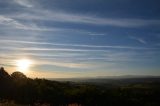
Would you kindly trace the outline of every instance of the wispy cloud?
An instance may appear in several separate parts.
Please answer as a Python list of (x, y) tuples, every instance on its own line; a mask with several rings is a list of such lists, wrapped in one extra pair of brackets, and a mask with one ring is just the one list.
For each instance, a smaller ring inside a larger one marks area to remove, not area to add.
[(131, 36), (130, 35), (130, 39), (132, 39), (138, 41), (138, 42), (143, 44), (147, 44), (147, 42), (143, 39), (139, 37)]
[[(28, 58), (35, 61), (35, 67), (40, 70), (47, 67), (47, 70), (57, 69), (64, 70), (71, 72), (70, 70), (83, 70), (83, 69), (95, 71), (98, 73), (105, 69), (111, 70), (109, 65), (112, 64), (111, 66), (118, 70), (123, 70), (122, 65), (126, 67), (132, 66), (134, 70), (136, 66), (142, 63), (144, 64), (140, 67), (145, 67), (151, 64), (146, 63), (158, 64), (154, 61), (159, 61), (157, 57), (158, 57), (160, 50), (158, 42), (159, 40), (157, 36), (156, 45), (149, 45), (154, 38), (150, 40), (145, 34), (151, 31), (155, 32), (159, 31), (160, 23), (160, 19), (156, 17), (134, 18), (137, 17), (141, 17), (134, 14), (132, 18), (124, 16), (132, 16), (132, 14), (127, 15), (121, 14), (110, 15), (104, 10), (101, 11), (93, 9), (84, 12), (85, 8), (74, 10), (75, 5), (72, 7), (73, 4), (67, 4), (68, 6), (58, 7), (57, 3), (55, 3), (59, 0), (49, 1), (45, 1), (47, 4), (43, 4), (41, 0), (6, 0), (1, 2), (2, 3), (0, 15), (0, 65), (15, 66), (14, 60), (20, 59), (24, 57)], [(134, 35), (130, 37), (123, 34), (126, 32), (136, 32), (136, 36)], [(51, 5), (49, 4), (54, 2), (55, 4)], [(147, 29), (154, 29), (152, 30), (145, 30)], [(67, 7), (71, 6), (71, 8)]]
[(143, 39), (137, 39), (138, 41), (144, 44), (148, 43)]
[(87, 68), (88, 68), (93, 65), (89, 64), (77, 63), (60, 62), (46, 61), (42, 60), (44, 61), (37, 61), (35, 65), (50, 65), (62, 67), (69, 68), (82, 68), (80, 69)]
[[(85, 14), (71, 13), (66, 11), (56, 10), (58, 11), (52, 10), (48, 10), (44, 8), (42, 7), (44, 6), (38, 6), (36, 7), (36, 4), (43, 5), (40, 3), (42, 2), (36, 3), (37, 1), (32, 2), (28, 0), (14, 0), (14, 2), (22, 6), (27, 7), (33, 7), (35, 6), (36, 8), (32, 8), (19, 10), (16, 14), (9, 14), (1, 15), (0, 18), (0, 23), (4, 25), (12, 26), (12, 28), (14, 28), (26, 30), (45, 31), (53, 31), (59, 29), (57, 28), (49, 27), (41, 24), (40, 26), (38, 23), (42, 23), (46, 21), (54, 23), (55, 22), (62, 22), (66, 23), (67, 22), (79, 24), (90, 24), (94, 25), (118, 27), (130, 28), (141, 27), (156, 26), (160, 26), (160, 19), (153, 19), (127, 18), (128, 17), (124, 18), (109, 17), (105, 16), (106, 17), (100, 17), (95, 15), (89, 14)], [(105, 35), (102, 33), (90, 33), (90, 35)], [(143, 40), (139, 40), (139, 41), (144, 43), (144, 41)], [(22, 20), (24, 21), (19, 21)]]
[(28, 8), (33, 7), (33, 3), (32, 5), (28, 0), (15, 0), (13, 1), (21, 6), (27, 7)]
[(92, 32), (88, 32), (89, 35), (98, 36), (96, 35), (101, 36), (107, 35), (104, 33), (98, 33)]
[(0, 18), (0, 23), (1, 25), (5, 25), (18, 28), (23, 29), (27, 29), (25, 28), (27, 27), (22, 24), (11, 18), (4, 16), (1, 15)]
[(35, 23), (27, 23), (21, 22), (15, 19), (8, 17), (9, 16), (0, 15), (0, 24), (4, 26), (4, 27), (8, 27), (8, 29), (12, 29), (10, 28), (15, 29), (13, 28), (25, 30), (38, 31), (56, 31), (61, 29), (55, 28), (47, 28), (44, 26), (39, 26)]
[[(58, 46), (73, 47), (77, 47), (92, 48), (102, 48), (102, 50), (92, 50), (94, 49), (90, 50), (83, 50), (75, 49), (73, 50), (80, 51), (103, 51), (104, 48), (120, 49), (135, 49), (139, 50), (137, 49), (142, 50), (140, 49), (145, 50), (145, 49), (148, 50), (155, 49), (155, 50), (157, 49), (158, 51), (159, 48), (139, 47), (125, 46), (113, 45), (115, 46), (105, 45), (92, 45), (76, 44), (61, 44), (55, 43), (43, 42), (39, 42), (23, 41), (7, 40), (0, 40), (0, 41), (4, 43), (7, 42), (17, 43), (24, 44), (28, 44), (43, 45), (47, 45)], [(71, 51), (74, 49), (56, 49), (58, 48), (54, 49), (56, 48), (52, 49), (48, 48), (49, 49), (45, 48), (28, 48), (30, 49), (24, 48), (24, 50), (48, 50), (46, 51), (51, 50), (71, 50)], [(146, 42), (142, 40), (142, 42), (140, 38), (135, 38), (134, 39), (139, 41), (139, 42), (147, 44), (146, 43)], [(133, 39), (132, 36), (131, 38)]]
[(83, 24), (87, 24), (98, 25), (106, 26), (123, 27), (131, 28), (136, 27), (142, 27), (160, 25), (160, 20), (156, 19), (147, 19), (129, 18), (117, 18), (111, 17), (113, 18), (104, 17), (100, 17), (92, 15), (90, 15), (74, 14), (61, 11), (51, 11), (47, 10), (40, 8), (42, 9), (36, 10), (32, 10), (32, 12), (24, 13), (20, 14), (16, 16), (10, 16), (19, 19), (24, 19), (29, 20), (33, 19), (34, 20), (44, 20), (60, 22), (67, 22)]
[[(131, 28), (138, 27), (155, 26), (160, 26), (160, 19), (152, 19), (134, 18), (126, 18), (108, 17), (101, 17), (91, 14), (84, 14), (72, 13), (60, 10), (51, 10), (45, 9), (42, 5), (40, 1), (37, 3), (37, 1), (31, 2), (28, 0), (15, 0), (13, 1), (21, 6), (27, 7), (30, 9), (26, 9), (22, 11), (21, 11), (15, 15), (11, 14), (13, 15), (8, 14), (8, 15), (11, 19), (12, 17), (16, 19), (27, 20), (45, 21), (60, 22), (67, 22), (81, 24), (90, 24), (94, 25), (109, 26), (118, 27)], [(35, 6), (35, 8), (30, 8), (28, 7), (32, 7)], [(38, 4), (38, 6), (36, 5)]]
[[(76, 62), (69, 61), (71, 62), (68, 61), (65, 61), (65, 58), (61, 60), (62, 59), (57, 58), (60, 56), (54, 58), (46, 59), (45, 60), (45, 56), (40, 56), (39, 58), (35, 58), (35, 56), (39, 55), (37, 54), (30, 59), (35, 62), (32, 64), (36, 67), (42, 65), (50, 65), (59, 67), (72, 68), (78, 68), (83, 69), (88, 68), (92, 66), (92, 64), (88, 63), (89, 64), (84, 63)], [(1, 58), (0, 65), (7, 66), (13, 66), (15, 67), (17, 63), (16, 64), (16, 60), (18, 60), (20, 58), (25, 57), (21, 54), (17, 54), (15, 55), (11, 54), (13, 55), (10, 54), (9, 56), (4, 56), (0, 54), (0, 60)]]

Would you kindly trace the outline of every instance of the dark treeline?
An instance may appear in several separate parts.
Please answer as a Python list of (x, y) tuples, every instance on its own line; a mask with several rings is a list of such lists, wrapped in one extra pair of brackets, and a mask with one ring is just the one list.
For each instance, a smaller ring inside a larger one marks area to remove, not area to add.
[(112, 87), (106, 84), (101, 84), (101, 85), (81, 83), (65, 82), (52, 81), (44, 79), (35, 79), (27, 78), (23, 73), (19, 72), (15, 72), (10, 75), (3, 69), (5, 68), (0, 68), (0, 101), (5, 99), (6, 100), (13, 100), (15, 103), (20, 104), (30, 104), (32, 105), (36, 103), (41, 103), (39, 104), (47, 103), (51, 105), (52, 106), (65, 106), (68, 104), (74, 103), (81, 104), (78, 106), (120, 106), (118, 105), (127, 106), (160, 106), (160, 82), (152, 82), (150, 81), (147, 83), (128, 84), (121, 86), (112, 86)]

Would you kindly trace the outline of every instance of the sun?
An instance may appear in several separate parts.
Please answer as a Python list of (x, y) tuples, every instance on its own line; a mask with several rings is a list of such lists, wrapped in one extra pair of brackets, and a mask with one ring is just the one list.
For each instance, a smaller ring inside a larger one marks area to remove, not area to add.
[(27, 72), (32, 64), (32, 61), (28, 59), (21, 59), (19, 60), (18, 61), (17, 59), (16, 64), (18, 71), (25, 73)]

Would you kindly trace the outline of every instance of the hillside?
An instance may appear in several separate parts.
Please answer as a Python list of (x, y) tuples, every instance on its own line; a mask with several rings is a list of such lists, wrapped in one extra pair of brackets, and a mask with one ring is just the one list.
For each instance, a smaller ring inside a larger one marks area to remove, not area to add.
[(10, 75), (3, 69), (5, 68), (1, 68), (0, 71), (0, 98), (1, 104), (6, 102), (3, 101), (11, 101), (15, 103), (16, 104), (27, 105), (27, 106), (31, 105), (40, 106), (43, 104), (54, 106), (67, 106), (65, 105), (71, 106), (70, 104), (74, 104), (73, 106), (115, 106), (119, 105), (128, 106), (159, 106), (160, 102), (160, 80), (159, 78), (155, 78), (121, 79), (96, 79), (96, 81), (86, 81), (80, 82), (58, 81), (54, 81), (43, 79), (33, 79), (29, 78), (22, 73), (20, 72), (15, 72)]

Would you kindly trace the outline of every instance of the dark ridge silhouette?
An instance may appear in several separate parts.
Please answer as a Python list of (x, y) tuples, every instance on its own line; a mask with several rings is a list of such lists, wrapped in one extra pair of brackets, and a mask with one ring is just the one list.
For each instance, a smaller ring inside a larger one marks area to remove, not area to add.
[[(139, 82), (135, 80), (137, 79), (126, 79), (121, 80), (121, 83), (111, 80), (110, 82), (102, 83), (88, 83), (63, 82), (53, 81), (44, 79), (40, 79), (36, 78), (36, 79), (27, 78), (27, 76), (20, 72), (15, 72), (10, 75), (5, 71), (3, 67), (1, 68), (0, 69), (0, 105), (5, 100), (10, 101), (14, 101), (16, 105), (17, 104), (21, 104), (21, 106), (25, 105), (38, 106), (42, 106), (42, 104), (45, 104), (45, 106), (120, 106), (118, 105), (127, 106), (160, 106), (160, 79), (153, 80), (149, 79), (145, 79), (145, 81), (141, 81)], [(129, 80), (134, 80), (132, 81), (127, 81)], [(6, 105), (9, 106), (11, 105)]]
[(3, 67), (1, 67), (0, 70), (0, 80), (5, 79), (9, 79), (10, 77), (10, 75), (5, 71)]

